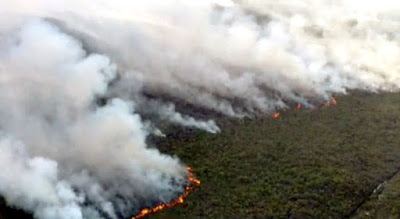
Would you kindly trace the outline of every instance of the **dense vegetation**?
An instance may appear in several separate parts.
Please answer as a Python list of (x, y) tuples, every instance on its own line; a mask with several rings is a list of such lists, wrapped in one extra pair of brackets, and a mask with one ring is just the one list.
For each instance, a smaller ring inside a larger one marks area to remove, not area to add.
[[(189, 196), (184, 205), (166, 210), (154, 216), (160, 218), (194, 218), (198, 217), (215, 218), (227, 217), (232, 218), (254, 217), (331, 218), (351, 217), (357, 215), (361, 217), (375, 217), (379, 214), (394, 215), (400, 213), (400, 179), (395, 174), (400, 167), (400, 94), (371, 94), (355, 93), (351, 95), (338, 97), (338, 105), (314, 110), (304, 109), (293, 109), (282, 112), (280, 119), (273, 119), (269, 117), (253, 119), (233, 119), (221, 118), (217, 120), (223, 131), (216, 135), (190, 130), (178, 130), (170, 131), (167, 138), (154, 140), (163, 152), (177, 155), (185, 164), (194, 167), (196, 176), (202, 181), (202, 185)], [(0, 210), (0, 219), (13, 218), (16, 212), (2, 206)], [(380, 184), (391, 178), (383, 191), (386, 198), (379, 202), (375, 200), (380, 194), (380, 189), (375, 190)], [(379, 212), (374, 210), (383, 206), (389, 206)]]
[(172, 133), (165, 145), (184, 162), (194, 168), (196, 174), (202, 181), (202, 186), (191, 195), (184, 206), (173, 208), (156, 216), (160, 217), (173, 217), (177, 218), (200, 217), (216, 218), (223, 217), (262, 217), (271, 216), (276, 217), (311, 218), (336, 218), (353, 216), (358, 208), (370, 197), (372, 192), (379, 184), (392, 176), (400, 168), (400, 94), (384, 94), (378, 95), (357, 93), (349, 96), (338, 97), (338, 105), (317, 110), (295, 109), (285, 111), (279, 119), (264, 118), (223, 121), (220, 122), (223, 132), (217, 135), (202, 133), (187, 135)]

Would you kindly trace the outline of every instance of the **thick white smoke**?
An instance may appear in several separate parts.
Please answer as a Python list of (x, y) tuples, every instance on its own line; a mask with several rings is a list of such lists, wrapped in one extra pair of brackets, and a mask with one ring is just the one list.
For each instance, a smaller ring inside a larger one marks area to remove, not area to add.
[(9, 204), (31, 211), (39, 218), (93, 218), (106, 217), (110, 218), (127, 217), (141, 206), (152, 204), (152, 201), (169, 201), (184, 190), (181, 185), (185, 182), (186, 169), (176, 159), (160, 154), (157, 150), (148, 148), (145, 143), (146, 133), (145, 128), (139, 116), (134, 113), (134, 104), (120, 99), (111, 100), (102, 108), (93, 104), (96, 96), (104, 94), (107, 89), (107, 83), (116, 76), (116, 69), (105, 56), (94, 54), (86, 54), (77, 40), (61, 32), (58, 28), (39, 20), (32, 20), (16, 30), (2, 34), (0, 40), (0, 74), (0, 123), (2, 133), (0, 139), (0, 194), (4, 196)]
[[(0, 168), (9, 170), (0, 173), (0, 192), (10, 204), (33, 212), (40, 218), (118, 217), (127, 212), (155, 200), (167, 201), (182, 190), (186, 172), (178, 161), (146, 146), (145, 139), (149, 132), (159, 133), (156, 125), (143, 122), (139, 114), (155, 116), (157, 121), (162, 120), (215, 133), (220, 131), (214, 120), (202, 121), (177, 111), (174, 104), (188, 104), (192, 107), (203, 108), (234, 117), (263, 115), (299, 103), (311, 107), (316, 103), (326, 101), (334, 94), (356, 89), (374, 92), (400, 90), (400, 2), (393, 0), (279, 0), (218, 0), (113, 0), (0, 0), (0, 115)], [(110, 99), (104, 106), (95, 105), (98, 97)]]
[(43, 0), (33, 5), (23, 0), (17, 0), (7, 6), (21, 13), (27, 13), (54, 19), (69, 32), (82, 40), (86, 46), (92, 50), (109, 55), (119, 66), (124, 74), (132, 74), (139, 75), (145, 91), (150, 93), (168, 95), (196, 105), (218, 111), (230, 116), (241, 116), (269, 112), (284, 107), (293, 102), (309, 105), (316, 100), (327, 100), (334, 93), (344, 93), (349, 89), (361, 89), (375, 91), (389, 91), (398, 90), (399, 53), (399, 3), (393, 0), (375, 1), (344, 0), (332, 2), (327, 0), (291, 1), (241, 1), (236, 3), (228, 1), (154, 1), (133, 1), (119, 0), (111, 2), (103, 0), (94, 3), (90, 0), (50, 2)]

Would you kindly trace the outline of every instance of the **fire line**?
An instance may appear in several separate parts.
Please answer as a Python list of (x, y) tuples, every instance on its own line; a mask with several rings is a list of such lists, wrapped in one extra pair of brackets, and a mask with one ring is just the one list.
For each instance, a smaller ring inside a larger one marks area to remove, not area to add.
[[(176, 199), (169, 203), (165, 204), (160, 204), (153, 208), (146, 208), (141, 210), (140, 214), (136, 215), (131, 219), (141, 219), (152, 214), (154, 214), (161, 211), (165, 209), (167, 209), (183, 204), (186, 198), (187, 198), (191, 191), (192, 191), (201, 184), (200, 180), (194, 178), (193, 170), (191, 167), (187, 167), (188, 175), (187, 179), (190, 184), (190, 185), (185, 187), (185, 192)], [(330, 101), (324, 104), (323, 103), (323, 107), (328, 107), (332, 105), (337, 105), (337, 100), (333, 96)], [(277, 112), (271, 115), (271, 117), (275, 119), (278, 119), (281, 113)], [(297, 104), (295, 108), (300, 109), (302, 108), (301, 104)]]
[(150, 215), (161, 211), (165, 209), (171, 208), (184, 203), (185, 200), (188, 196), (191, 191), (192, 191), (201, 184), (200, 180), (194, 178), (193, 169), (190, 167), (188, 167), (187, 170), (188, 171), (188, 175), (187, 179), (190, 184), (190, 185), (185, 187), (185, 192), (176, 199), (169, 203), (165, 204), (160, 204), (153, 208), (146, 208), (141, 210), (140, 214), (136, 215), (131, 219), (140, 219)]
[[(329, 107), (333, 105), (337, 105), (337, 101), (335, 97), (331, 97), (331, 99), (327, 102), (321, 105), (323, 106), (320, 107), (325, 107), (325, 108)], [(276, 112), (272, 114), (271, 113), (271, 118), (276, 119), (280, 118), (281, 116), (280, 112)], [(303, 106), (299, 103), (295, 105), (295, 108), (300, 110), (302, 107)]]

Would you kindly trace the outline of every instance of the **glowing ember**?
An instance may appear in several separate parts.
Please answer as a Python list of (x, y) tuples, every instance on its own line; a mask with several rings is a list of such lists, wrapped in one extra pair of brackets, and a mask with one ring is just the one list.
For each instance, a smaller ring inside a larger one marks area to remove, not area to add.
[(270, 116), (274, 119), (276, 119), (280, 117), (280, 113), (278, 112), (275, 113)]
[(187, 168), (188, 173), (188, 177), (187, 179), (191, 185), (186, 187), (184, 193), (175, 200), (169, 203), (165, 204), (161, 204), (151, 209), (145, 209), (141, 210), (140, 214), (133, 217), (132, 219), (137, 219), (144, 218), (144, 217), (158, 212), (168, 208), (171, 208), (177, 205), (182, 204), (183, 204), (186, 198), (188, 197), (189, 193), (201, 184), (200, 180), (194, 178), (193, 173), (193, 169), (190, 167)]

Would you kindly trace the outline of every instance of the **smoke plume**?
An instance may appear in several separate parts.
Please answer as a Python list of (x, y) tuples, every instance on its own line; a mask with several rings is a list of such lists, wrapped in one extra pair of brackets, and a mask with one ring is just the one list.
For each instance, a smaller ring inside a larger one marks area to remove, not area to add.
[(180, 112), (176, 104), (212, 111), (231, 117), (253, 117), (269, 114), (297, 103), (310, 107), (330, 99), (332, 95), (356, 89), (372, 92), (396, 92), (400, 90), (400, 2), (392, 0), (340, 0), (336, 1), (324, 0), (239, 0), (235, 1), (155, 0), (0, 0), (0, 169), (0, 195), (4, 197), (9, 205), (31, 212), (38, 218), (111, 218), (128, 217), (143, 206), (150, 206), (157, 202), (168, 202), (182, 192), (187, 172), (178, 159), (165, 155), (146, 145), (146, 137), (151, 134), (163, 135), (157, 125), (164, 122), (200, 129), (213, 133), (221, 131), (214, 120), (195, 117), (193, 113)]

